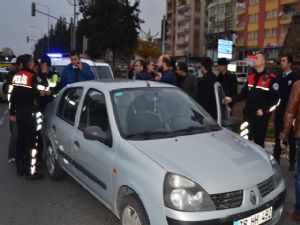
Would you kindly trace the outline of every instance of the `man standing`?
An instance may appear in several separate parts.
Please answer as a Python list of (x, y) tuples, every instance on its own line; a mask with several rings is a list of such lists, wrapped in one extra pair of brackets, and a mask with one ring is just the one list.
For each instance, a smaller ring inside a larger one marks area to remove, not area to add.
[[(281, 57), (281, 61), (280, 65), (282, 70), (282, 72), (278, 78), (279, 88), (279, 94), (280, 102), (275, 113), (274, 125), (275, 127), (275, 137), (274, 156), (279, 164), (280, 162), (281, 149), (279, 135), (283, 127), (283, 121), (284, 115), (288, 102), (292, 86), (297, 79), (298, 81), (298, 75), (293, 72), (291, 68), (292, 66), (293, 60), (292, 56), (286, 55)], [(288, 135), (289, 153), (289, 170), (294, 172), (295, 168), (295, 142), (293, 134), (293, 129), (291, 129)]]
[(271, 112), (275, 110), (278, 102), (278, 95), (279, 85), (277, 82), (276, 75), (269, 73), (266, 69), (266, 56), (262, 53), (256, 54), (254, 62), (255, 72), (248, 75), (248, 79), (246, 84), (239, 95), (232, 98), (227, 96), (225, 99), (228, 103), (234, 103), (239, 101), (246, 100), (246, 105), (244, 111), (244, 118), (245, 122), (241, 125), (242, 131), (241, 135), (245, 137), (244, 138), (252, 140), (257, 144), (264, 148), (264, 143), (269, 121), (271, 114)]
[(191, 75), (188, 71), (188, 67), (186, 63), (184, 62), (180, 62), (177, 64), (177, 68), (176, 73), (178, 77), (177, 82), (178, 80), (178, 87), (185, 91), (186, 93), (194, 99), (196, 100), (196, 98), (197, 92), (196, 94), (197, 86), (197, 81), (195, 76)]
[(145, 66), (145, 62), (142, 60), (136, 60), (134, 64), (135, 79), (136, 78), (138, 80), (152, 80), (152, 76), (146, 71)]
[(218, 83), (217, 77), (212, 71), (213, 62), (211, 58), (206, 57), (202, 59), (201, 64), (201, 72), (203, 76), (201, 80), (199, 81), (197, 91), (197, 102), (215, 119), (217, 119), (217, 112), (216, 99), (214, 86), (217, 81)]
[[(296, 81), (293, 86), (290, 95), (287, 108), (285, 113), (284, 116), (284, 120), (282, 132), (281, 132), (279, 137), (282, 143), (288, 140), (288, 137), (293, 126), (294, 121), (295, 119), (295, 124), (294, 137), (296, 138), (297, 142), (298, 150), (297, 154), (298, 164), (297, 168), (296, 187), (295, 186), (296, 194), (296, 201), (295, 208), (294, 212), (288, 212), (288, 216), (292, 217), (295, 221), (300, 221), (300, 162), (300, 108), (300, 81)], [(287, 147), (282, 144), (281, 143), (281, 147), (284, 149)]]
[(220, 58), (218, 61), (218, 72), (219, 70), (218, 79), (219, 82), (222, 86), (226, 96), (233, 97), (237, 95), (237, 88), (238, 84), (236, 76), (234, 75), (229, 71), (228, 71), (227, 67), (229, 63), (227, 59), (225, 58)]
[(91, 80), (95, 79), (94, 75), (91, 71), (89, 65), (83, 62), (81, 62), (79, 53), (75, 52), (77, 51), (72, 51), (70, 55), (71, 63), (65, 67), (62, 73), (61, 80), (61, 81), (63, 87), (69, 84), (75, 83), (75, 82)]
[[(3, 87), (3, 91), (6, 95), (7, 94), (9, 104), (10, 106), (11, 98), (11, 94), (13, 90), (12, 81), (15, 74), (23, 68), (22, 55), (21, 55), (17, 57), (16, 61), (13, 65), (8, 75), (5, 79)], [(16, 121), (14, 121), (10, 119), (9, 122), (10, 132), (11, 134), (9, 142), (8, 157), (8, 163), (15, 163), (16, 159), (16, 152), (17, 146), (18, 132), (17, 125)]]
[(172, 71), (171, 64), (171, 60), (169, 56), (167, 55), (161, 55), (159, 58), (158, 63), (158, 68), (160, 73), (161, 71), (162, 75), (160, 81), (164, 83), (170, 84), (176, 86), (177, 84), (177, 80), (176, 75), (174, 71)]
[(24, 68), (14, 75), (12, 82), (13, 88), (11, 97), (10, 114), (10, 119), (17, 122), (18, 134), (17, 148), (16, 157), (17, 169), (17, 173), (20, 177), (26, 174), (27, 179), (42, 179), (43, 175), (37, 172), (37, 157), (38, 151), (35, 144), (36, 133), (36, 124), (34, 111), (34, 102), (38, 96), (37, 83), (37, 76), (33, 73), (34, 61), (31, 55), (26, 54), (22, 56)]

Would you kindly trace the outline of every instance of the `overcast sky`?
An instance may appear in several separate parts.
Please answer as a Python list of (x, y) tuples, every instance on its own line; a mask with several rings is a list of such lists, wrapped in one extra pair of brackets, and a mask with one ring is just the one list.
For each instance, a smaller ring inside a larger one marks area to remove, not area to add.
[[(41, 35), (41, 27), (44, 33), (47, 33), (47, 17), (38, 13), (35, 17), (31, 17), (31, 4), (32, 0), (1, 0), (0, 15), (0, 50), (4, 47), (11, 47), (16, 54), (31, 53), (34, 42), (26, 43), (26, 35), (31, 36), (32, 39), (38, 39)], [(152, 34), (160, 32), (161, 19), (165, 11), (165, 0), (141, 0), (141, 18), (146, 22), (142, 25), (142, 29), (146, 31), (150, 28)], [(49, 6), (51, 15), (58, 17), (60, 16), (70, 18), (73, 13), (73, 8), (69, 5), (67, 0), (35, 0), (34, 2)], [(47, 12), (47, 7), (41, 5), (37, 5), (37, 9), (41, 11)], [(55, 19), (50, 19), (50, 23), (55, 23)], [(30, 27), (35, 25), (35, 28)]]

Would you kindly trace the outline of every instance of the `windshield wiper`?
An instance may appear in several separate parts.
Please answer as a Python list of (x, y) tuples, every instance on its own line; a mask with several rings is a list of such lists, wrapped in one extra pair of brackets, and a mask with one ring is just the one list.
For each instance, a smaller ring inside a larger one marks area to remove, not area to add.
[(144, 131), (146, 132), (139, 133), (135, 133), (127, 135), (126, 134), (126, 138), (129, 138), (139, 136), (146, 137), (150, 137), (154, 135), (166, 135), (170, 134), (170, 132), (164, 131)]
[(191, 126), (186, 128), (173, 131), (172, 133), (176, 133), (185, 132), (189, 134), (199, 133), (197, 132), (201, 131), (202, 132), (207, 131), (207, 128), (203, 127)]

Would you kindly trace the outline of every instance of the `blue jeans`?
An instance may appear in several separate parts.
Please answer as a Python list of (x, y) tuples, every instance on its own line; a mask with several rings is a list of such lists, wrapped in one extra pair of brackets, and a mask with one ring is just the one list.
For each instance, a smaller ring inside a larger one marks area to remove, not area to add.
[(297, 139), (297, 148), (298, 146), (297, 155), (297, 172), (296, 185), (295, 190), (296, 188), (296, 200), (295, 211), (299, 216), (300, 214), (300, 139)]

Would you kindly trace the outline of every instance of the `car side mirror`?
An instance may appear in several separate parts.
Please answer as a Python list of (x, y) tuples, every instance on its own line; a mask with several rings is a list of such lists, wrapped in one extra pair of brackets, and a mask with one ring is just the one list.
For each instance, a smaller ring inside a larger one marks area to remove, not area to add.
[(112, 139), (110, 135), (106, 132), (105, 132), (98, 126), (89, 126), (91, 127), (87, 127), (83, 130), (83, 134), (86, 139), (91, 140), (96, 140), (101, 142), (111, 147), (112, 145)]
[(229, 119), (222, 121), (222, 126), (226, 128), (234, 129), (235, 127), (240, 126), (240, 125), (242, 122), (242, 120), (238, 118), (233, 116), (234, 117), (230, 117)]

